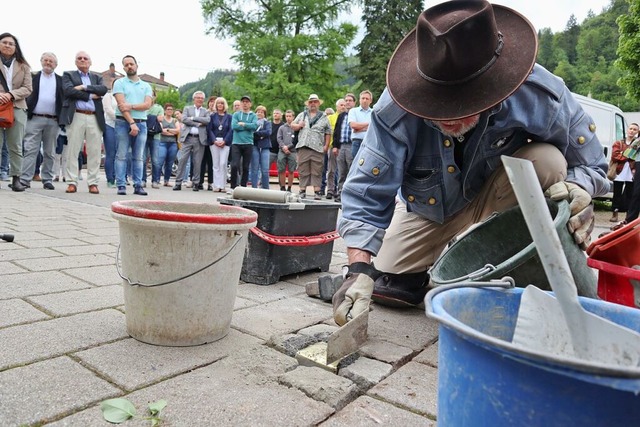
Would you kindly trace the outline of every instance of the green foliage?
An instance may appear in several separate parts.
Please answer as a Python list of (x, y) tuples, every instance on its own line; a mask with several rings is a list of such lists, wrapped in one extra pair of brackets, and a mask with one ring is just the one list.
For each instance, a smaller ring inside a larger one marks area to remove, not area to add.
[(174, 108), (182, 110), (185, 106), (185, 102), (180, 98), (180, 92), (176, 88), (172, 87), (167, 90), (157, 92), (156, 104), (163, 106), (167, 103), (173, 104)]
[(624, 73), (619, 80), (620, 85), (626, 89), (628, 95), (636, 100), (640, 98), (640, 0), (628, 0), (629, 5), (629, 9), (628, 13), (619, 17), (617, 22), (619, 26), (620, 36), (617, 53), (618, 53), (618, 58), (615, 65)]
[[(136, 410), (134, 405), (128, 400), (124, 398), (116, 398), (103, 401), (100, 406), (105, 420), (112, 423), (117, 424), (121, 423), (131, 418), (136, 417)], [(160, 422), (160, 412), (166, 407), (167, 403), (165, 400), (159, 400), (148, 405), (150, 416), (146, 417), (138, 417), (138, 418), (150, 420), (152, 426), (157, 426)]]
[(419, 0), (366, 0), (364, 4), (362, 20), (366, 31), (365, 36), (357, 47), (358, 52), (359, 64), (353, 71), (356, 76), (362, 81), (362, 85), (372, 91), (375, 98), (379, 97), (386, 85), (386, 75), (387, 65), (395, 49), (400, 42), (415, 26), (419, 15), (423, 9), (423, 2)]
[(210, 24), (209, 32), (221, 38), (233, 38), (235, 48), (238, 53), (234, 58), (240, 67), (236, 80), (234, 96), (250, 92), (255, 104), (264, 104), (271, 108), (276, 106), (283, 109), (290, 108), (300, 110), (309, 93), (317, 93), (321, 98), (334, 99), (344, 93), (346, 86), (338, 83), (341, 79), (336, 72), (335, 63), (344, 58), (346, 49), (354, 39), (358, 28), (353, 24), (336, 22), (340, 11), (348, 11), (353, 3), (349, 0), (334, 0), (323, 4), (313, 0), (263, 0), (259, 1), (233, 0), (201, 0), (203, 13)]

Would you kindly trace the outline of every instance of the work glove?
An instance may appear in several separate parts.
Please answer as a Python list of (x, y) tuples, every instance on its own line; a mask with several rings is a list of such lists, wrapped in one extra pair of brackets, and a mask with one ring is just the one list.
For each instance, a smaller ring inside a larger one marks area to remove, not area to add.
[(332, 299), (334, 314), (334, 319), (337, 324), (341, 326), (369, 308), (375, 280), (382, 274), (368, 263), (362, 262), (357, 262), (348, 266), (348, 270), (345, 275), (345, 279), (342, 286), (334, 295)]
[(570, 182), (562, 181), (554, 184), (546, 190), (545, 195), (554, 201), (566, 200), (569, 201), (571, 214), (567, 226), (568, 230), (573, 236), (575, 242), (579, 245), (582, 250), (586, 250), (592, 240), (590, 236), (595, 224), (594, 209), (591, 197), (586, 191), (576, 184)]

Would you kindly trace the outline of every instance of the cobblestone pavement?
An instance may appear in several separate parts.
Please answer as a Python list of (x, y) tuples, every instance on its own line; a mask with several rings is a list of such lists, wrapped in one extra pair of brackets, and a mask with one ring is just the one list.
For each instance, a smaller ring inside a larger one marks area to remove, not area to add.
[[(102, 186), (100, 195), (91, 195), (81, 181), (76, 194), (66, 194), (62, 182), (52, 191), (43, 190), (39, 182), (23, 193), (11, 192), (4, 181), (0, 190), (0, 233), (14, 233), (16, 241), (0, 243), (0, 425), (107, 426), (98, 407), (103, 399), (126, 396), (142, 414), (147, 404), (164, 398), (168, 404), (161, 414), (166, 426), (243, 425), (317, 425), (330, 426), (377, 425), (416, 426), (435, 425), (437, 410), (437, 324), (426, 317), (423, 310), (398, 310), (375, 306), (370, 315), (369, 340), (353, 363), (340, 368), (338, 375), (321, 369), (299, 366), (294, 356), (297, 342), (314, 342), (336, 329), (330, 304), (306, 296), (304, 284), (317, 280), (318, 271), (283, 277), (276, 284), (265, 286), (239, 282), (230, 333), (219, 341), (194, 347), (167, 347), (148, 345), (131, 338), (126, 331), (122, 283), (115, 266), (119, 237), (118, 222), (111, 217), (110, 206), (114, 200), (133, 199), (134, 195), (116, 197), (116, 190)], [(171, 186), (148, 190), (150, 199), (214, 203), (220, 193), (171, 190)], [(334, 244), (330, 271), (337, 274), (346, 262), (345, 245), (339, 239)], [(608, 227), (609, 213), (599, 212), (595, 236)], [(149, 420), (129, 420), (125, 425), (149, 425)]]

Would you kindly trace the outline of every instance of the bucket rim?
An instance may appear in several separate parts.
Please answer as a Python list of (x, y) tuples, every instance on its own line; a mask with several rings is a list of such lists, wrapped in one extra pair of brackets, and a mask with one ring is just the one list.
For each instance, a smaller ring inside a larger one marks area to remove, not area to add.
[(188, 202), (181, 202), (157, 200), (131, 200), (127, 201), (120, 201), (112, 203), (111, 208), (112, 212), (126, 216), (144, 219), (171, 222), (206, 224), (221, 224), (225, 225), (248, 224), (256, 223), (258, 216), (256, 212), (241, 207), (217, 204), (208, 204), (220, 208), (221, 214), (198, 214), (164, 211), (152, 208), (163, 205), (168, 206), (186, 205), (189, 206), (206, 205), (208, 203)]
[[(520, 294), (525, 290), (521, 288), (500, 289), (496, 288), (492, 289), (475, 287), (461, 288), (446, 289), (441, 292), (432, 292), (438, 290), (435, 288), (425, 296), (425, 311), (427, 316), (436, 320), (444, 327), (451, 329), (467, 340), (471, 339), (486, 348), (495, 347), (508, 354), (508, 356), (526, 362), (536, 361), (540, 363), (539, 368), (566, 374), (563, 370), (570, 369), (575, 373), (582, 375), (589, 374), (595, 374), (599, 376), (635, 380), (640, 379), (640, 367), (630, 368), (624, 368), (572, 358), (560, 355), (552, 355), (515, 345), (508, 341), (496, 338), (476, 330), (450, 315), (444, 307), (442, 300), (447, 292), (473, 291), (482, 292), (498, 292), (516, 294)], [(634, 310), (633, 308), (620, 306), (624, 309)], [(581, 301), (589, 299), (580, 296)], [(593, 382), (597, 382), (597, 379), (589, 379)]]

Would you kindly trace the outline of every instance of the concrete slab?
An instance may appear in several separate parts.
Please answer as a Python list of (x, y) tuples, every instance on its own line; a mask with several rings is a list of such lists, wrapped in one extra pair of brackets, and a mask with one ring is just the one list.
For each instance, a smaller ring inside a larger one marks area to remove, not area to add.
[(234, 302), (234, 311), (254, 306), (258, 304), (257, 302), (248, 300), (237, 296)]
[(121, 391), (102, 379), (96, 377), (93, 373), (67, 357), (64, 356), (22, 367), (0, 372), (0, 387), (3, 402), (0, 406), (0, 425), (6, 426), (29, 425), (39, 425), (45, 422), (104, 399), (120, 395)]
[(232, 329), (227, 336), (218, 341), (204, 345), (189, 347), (171, 347), (150, 345), (132, 339), (128, 339), (82, 351), (75, 354), (79, 359), (106, 378), (125, 390), (134, 390), (215, 362), (223, 358), (249, 348), (260, 346), (262, 341)]
[(423, 363), (431, 366), (437, 368), (438, 366), (438, 341), (428, 347), (419, 354), (413, 359), (414, 362)]
[(413, 349), (378, 339), (374, 338), (370, 338), (361, 348), (359, 352), (364, 356), (384, 362), (389, 364), (396, 368), (403, 365), (411, 359), (411, 357), (415, 352)]
[(79, 227), (75, 227), (68, 230), (54, 230), (48, 231), (50, 230), (41, 231), (43, 235), (53, 238), (79, 238), (86, 237), (95, 236), (95, 234), (91, 233), (86, 230), (77, 228)]
[(15, 239), (13, 243), (2, 243), (3, 250), (8, 248), (10, 246), (19, 245), (27, 241), (36, 240), (51, 239), (51, 237), (45, 235), (40, 232), (24, 232), (16, 226), (11, 227), (4, 227), (2, 232), (14, 231), (10, 234), (15, 234)]
[(0, 370), (39, 361), (45, 358), (50, 358), (89, 347), (127, 337), (124, 314), (116, 310), (109, 309), (100, 311), (43, 321), (29, 324), (10, 327), (0, 330)]
[(355, 426), (364, 427), (394, 426), (413, 427), (417, 427), (436, 426), (436, 422), (428, 418), (397, 407), (389, 403), (375, 399), (369, 396), (361, 396), (326, 421), (320, 424), (321, 427), (351, 427)]
[(119, 242), (119, 236), (117, 233), (113, 235), (99, 236), (90, 236), (78, 237), (78, 240), (91, 244), (113, 244), (117, 245)]
[(393, 367), (389, 364), (365, 357), (360, 357), (351, 364), (342, 369), (339, 370), (339, 375), (353, 381), (359, 388), (363, 392), (377, 384), (392, 373)]
[(280, 376), (279, 381), (286, 386), (295, 388), (300, 390), (313, 399), (325, 403), (339, 411), (341, 409), (358, 396), (358, 388), (353, 382), (346, 378), (341, 377), (317, 367), (312, 367), (300, 366), (294, 370), (286, 373)]
[(18, 266), (11, 262), (0, 262), (0, 271), (1, 271), (3, 275), (18, 273), (25, 273), (28, 271), (27, 270), (23, 268)]
[[(62, 270), (68, 268), (83, 267), (105, 265), (114, 265), (114, 257), (109, 257), (103, 254), (88, 255), (70, 256), (60, 256), (60, 253), (55, 252), (57, 256), (48, 258), (32, 259), (25, 259), (15, 260), (16, 264), (32, 271)], [(47, 250), (49, 249), (38, 249), (38, 251)]]
[(381, 399), (434, 419), (437, 415), (437, 369), (429, 366), (414, 362), (409, 362), (392, 375), (381, 382), (368, 391), (367, 395)]
[(49, 271), (47, 272), (29, 273), (4, 275), (2, 284), (0, 287), (0, 299), (18, 298), (32, 295), (36, 295), (74, 290), (85, 289), (92, 286), (83, 281), (69, 276), (63, 273), (56, 271)]
[(24, 323), (28, 323), (40, 320), (48, 319), (51, 317), (37, 309), (30, 304), (20, 299), (11, 299), (7, 300), (0, 300), (0, 313), (3, 313), (0, 317), (0, 328)]
[(265, 303), (282, 299), (295, 295), (301, 295), (305, 291), (298, 286), (285, 282), (278, 282), (272, 285), (265, 286), (247, 283), (242, 282), (238, 287), (237, 296), (241, 297), (245, 299), (259, 303)]
[(13, 261), (20, 260), (18, 261), (35, 259), (37, 263), (37, 261), (42, 258), (54, 257), (58, 257), (61, 255), (54, 251), (47, 248), (41, 248), (33, 249), (29, 248), (25, 249), (17, 247), (13, 244), (14, 248), (7, 247), (6, 250), (0, 251), (0, 261)]
[(332, 316), (332, 310), (330, 306), (324, 307), (311, 303), (301, 298), (290, 298), (248, 308), (234, 312), (232, 320), (232, 326), (239, 330), (261, 338), (267, 340), (273, 335), (280, 335), (293, 332), (303, 328), (323, 321)]
[(369, 336), (386, 341), (417, 350), (421, 350), (436, 339), (438, 331), (438, 325), (436, 321), (426, 317), (424, 310), (416, 309), (401, 310), (375, 305), (369, 317)]
[(56, 316), (61, 316), (120, 306), (124, 304), (124, 293), (121, 285), (113, 285), (109, 286), (96, 287), (83, 290), (29, 297), (25, 298), (30, 302)]
[(69, 246), (76, 246), (87, 245), (87, 243), (80, 240), (71, 238), (67, 239), (59, 239), (47, 238), (49, 239), (37, 240), (29, 240), (20, 242), (21, 245), (27, 248), (55, 248)]
[[(282, 374), (296, 362), (274, 350), (261, 347), (219, 361), (213, 364), (156, 384), (126, 396), (137, 408), (144, 409), (149, 402), (165, 399), (168, 403), (162, 414), (165, 425), (178, 426), (307, 426), (316, 425), (331, 415), (334, 411), (330, 406), (307, 397), (300, 391), (277, 384), (274, 376)], [(84, 411), (61, 420), (49, 427), (72, 426), (106, 426), (112, 424), (100, 423), (101, 415), (98, 405)], [(149, 425), (147, 420), (147, 424), (126, 422), (134, 426)]]
[(112, 265), (88, 267), (71, 268), (63, 270), (65, 273), (92, 284), (100, 286), (109, 285), (120, 284), (124, 281), (118, 274), (114, 261)]
[(115, 256), (117, 250), (117, 246), (108, 244), (84, 244), (81, 246), (53, 246), (50, 248), (65, 255), (78, 255), (101, 254), (106, 254)]

